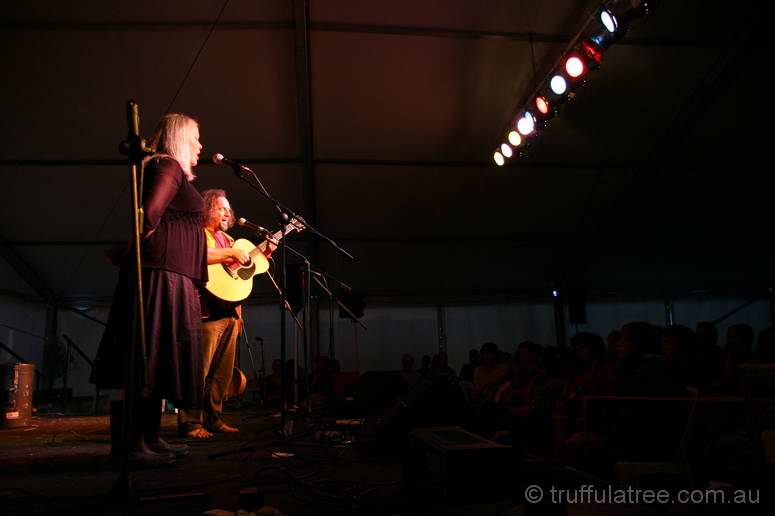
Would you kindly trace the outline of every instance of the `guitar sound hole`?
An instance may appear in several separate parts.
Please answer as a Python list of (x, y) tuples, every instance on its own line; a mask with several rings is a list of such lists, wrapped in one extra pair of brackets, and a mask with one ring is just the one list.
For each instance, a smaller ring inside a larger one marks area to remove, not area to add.
[(237, 276), (241, 279), (246, 280), (252, 277), (255, 270), (255, 265), (256, 264), (252, 263), (248, 266), (240, 268), (237, 272)]

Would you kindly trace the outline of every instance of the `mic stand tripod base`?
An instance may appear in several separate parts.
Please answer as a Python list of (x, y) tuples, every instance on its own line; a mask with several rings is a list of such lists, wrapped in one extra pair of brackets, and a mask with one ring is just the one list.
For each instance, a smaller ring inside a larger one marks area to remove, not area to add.
[(281, 441), (285, 446), (285, 450), (272, 452), (271, 457), (276, 460), (290, 460), (296, 457), (296, 454), (291, 449), (289, 445), (290, 440), (293, 429), (293, 420), (289, 419), (286, 423), (286, 428), (282, 428), (277, 431), (277, 440)]

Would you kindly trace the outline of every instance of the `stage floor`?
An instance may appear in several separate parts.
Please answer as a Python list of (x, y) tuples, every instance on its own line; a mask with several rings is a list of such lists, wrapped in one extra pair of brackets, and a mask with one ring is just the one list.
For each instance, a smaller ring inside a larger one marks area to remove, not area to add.
[[(356, 436), (353, 444), (322, 443), (315, 440), (315, 433), (332, 427), (294, 418), (294, 430), (290, 444), (295, 456), (277, 458), (277, 452), (290, 452), (288, 444), (278, 440), (279, 414), (261, 407), (243, 408), (226, 413), (226, 421), (241, 428), (239, 434), (217, 434), (212, 440), (191, 442), (177, 437), (176, 415), (163, 415), (162, 436), (170, 442), (188, 442), (192, 453), (168, 468), (132, 472), (137, 495), (145, 500), (130, 507), (130, 514), (199, 514), (212, 509), (237, 511), (240, 489), (254, 487), (263, 495), (266, 503), (276, 508), (284, 515), (374, 513), (380, 502), (401, 490), (401, 460), (386, 453), (363, 454), (367, 439)], [(110, 441), (108, 416), (81, 416), (46, 415), (33, 418), (31, 427), (0, 430), (0, 514), (125, 514), (124, 509), (110, 506), (110, 493), (119, 473), (111, 468), (108, 459)], [(201, 497), (176, 501), (175, 494), (201, 492)], [(359, 498), (364, 507), (354, 512), (344, 506)], [(212, 458), (212, 454), (240, 450), (240, 452)]]
[[(379, 443), (363, 431), (350, 431), (353, 440), (348, 444), (324, 442), (319, 433), (333, 428), (334, 420), (293, 417), (294, 427), (291, 443), (278, 440), (279, 413), (262, 407), (243, 406), (226, 412), (226, 421), (241, 428), (239, 434), (217, 434), (213, 440), (191, 442), (177, 437), (176, 415), (163, 415), (162, 436), (171, 442), (191, 444), (191, 454), (167, 468), (131, 472), (136, 491), (136, 502), (122, 507), (110, 496), (119, 472), (110, 468), (108, 457), (110, 444), (108, 416), (79, 416), (47, 415), (34, 417), (30, 427), (0, 430), (0, 515), (73, 514), (136, 514), (145, 516), (180, 514), (231, 514), (251, 507), (240, 503), (240, 492), (251, 488), (262, 495), (265, 503), (275, 508), (283, 515), (486, 515), (523, 516), (526, 508), (513, 502), (484, 500), (473, 504), (456, 504), (429, 485), (406, 486), (403, 482), (404, 447), (396, 443)], [(663, 509), (616, 505), (579, 504), (548, 508), (527, 514), (570, 514), (574, 516), (664, 514)], [(294, 457), (277, 456), (278, 452), (294, 452)], [(199, 493), (193, 498), (180, 497), (191, 493)], [(692, 510), (681, 514), (703, 514)]]

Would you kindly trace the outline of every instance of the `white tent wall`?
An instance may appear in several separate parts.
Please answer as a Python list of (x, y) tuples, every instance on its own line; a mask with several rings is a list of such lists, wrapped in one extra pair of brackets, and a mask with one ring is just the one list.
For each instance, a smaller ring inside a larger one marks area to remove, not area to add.
[[(103, 333), (103, 326), (97, 323), (70, 311), (60, 309), (58, 323), (58, 333), (60, 342), (67, 344), (62, 335), (66, 335), (93, 361), (96, 355), (100, 340)], [(95, 391), (95, 386), (89, 383), (89, 378), (91, 371), (91, 366), (76, 350), (72, 348), (69, 368), (68, 387), (72, 389), (72, 397), (93, 396)], [(109, 307), (94, 307), (83, 310), (87, 315), (104, 322), (108, 320)], [(107, 391), (101, 394), (115, 395), (117, 391)], [(62, 387), (61, 377), (54, 387)]]
[[(587, 324), (578, 324), (578, 331), (596, 333), (605, 338), (611, 330), (620, 330), (625, 323), (636, 321), (646, 321), (661, 327), (666, 326), (666, 313), (665, 302), (661, 300), (643, 301), (610, 299), (605, 301), (592, 301), (587, 304)], [(740, 297), (723, 297), (711, 298), (696, 296), (676, 299), (672, 301), (673, 324), (686, 326), (694, 330), (700, 321), (713, 321), (742, 306), (752, 298)], [(724, 347), (726, 330), (732, 325), (742, 323), (750, 325), (757, 334), (774, 323), (770, 316), (769, 300), (765, 297), (756, 301), (718, 324), (719, 346)], [(568, 324), (567, 335), (572, 336), (576, 330), (576, 325)]]
[[(368, 298), (362, 323), (369, 327), (366, 331), (334, 313), (336, 356), (343, 371), (399, 370), (402, 353), (411, 353), (415, 359), (415, 367), (419, 368), (422, 355), (433, 355), (438, 351), (439, 339), (438, 306), (369, 306)], [(529, 339), (545, 347), (556, 345), (552, 304), (521, 302), (496, 304), (443, 305), (443, 319), (450, 365), (457, 373), (467, 360), (469, 350), (491, 340), (506, 352), (514, 353), (519, 342)], [(25, 332), (42, 337), (45, 332), (46, 308), (44, 304), (3, 297), (0, 301), (0, 323), (22, 330), (18, 331), (0, 325), (0, 340), (29, 361), (42, 367), (44, 341)], [(611, 299), (589, 301), (587, 308), (587, 324), (578, 326), (578, 331), (590, 331), (604, 336), (630, 321), (647, 321), (660, 326), (665, 326), (665, 303), (661, 300)], [(261, 349), (255, 338), (263, 338), (265, 372), (270, 375), (272, 360), (280, 358), (279, 308), (273, 304), (245, 306), (246, 333), (253, 350), (255, 368), (261, 368)], [(743, 305), (748, 299), (742, 296), (709, 298), (705, 295), (674, 299), (673, 304), (674, 323), (694, 328), (699, 321), (711, 321)], [(69, 311), (59, 310), (58, 334), (61, 342), (65, 333), (91, 358), (95, 357), (102, 330), (100, 325)], [(719, 345), (723, 347), (726, 329), (733, 324), (746, 323), (753, 327), (756, 333), (771, 325), (769, 300), (763, 297), (719, 324)], [(92, 396), (95, 387), (87, 382), (91, 367), (73, 350), (69, 373), (69, 383), (73, 396)], [(320, 353), (328, 354), (329, 315), (327, 307), (321, 307), (319, 315)], [(250, 378), (253, 372), (245, 343), (240, 341), (239, 365)], [(294, 359), (294, 339), (293, 322), (287, 318), (287, 359)], [(102, 321), (107, 320), (109, 307), (92, 307), (85, 312)], [(6, 352), (0, 350), (0, 361), (14, 361)], [(573, 336), (577, 326), (569, 324), (566, 335)], [(62, 387), (62, 376), (54, 381), (54, 388)]]
[[(392, 370), (400, 369), (402, 353), (409, 353), (415, 356), (417, 368), (422, 354), (434, 355), (438, 351), (437, 319), (435, 307), (375, 307), (366, 309), (362, 321), (369, 329), (355, 328), (349, 319), (340, 319), (336, 308), (334, 315), (335, 354), (343, 371)], [(279, 306), (275, 305), (254, 305), (245, 307), (246, 330), (253, 350), (256, 369), (261, 367), (260, 348), (255, 337), (263, 337), (265, 372), (270, 375), (272, 361), (280, 358)], [(327, 355), (329, 348), (329, 313), (327, 308), (321, 308), (319, 315), (320, 341), (320, 353)], [(294, 323), (287, 318), (286, 353), (288, 359), (294, 359)], [(253, 373), (245, 344), (240, 344), (240, 366), (250, 377)]]
[[(41, 371), (42, 367), (44, 347), (44, 338), (46, 319), (46, 306), (40, 302), (24, 301), (9, 297), (0, 297), (0, 337), (0, 341), (28, 362), (36, 364), (36, 370)], [(16, 362), (16, 359), (4, 350), (0, 350), (0, 362)], [(12, 329), (7, 326), (18, 329)]]
[[(649, 322), (661, 327), (665, 327), (665, 303), (660, 300), (639, 301), (627, 300), (611, 300), (607, 301), (592, 301), (587, 304), (586, 311), (587, 324), (578, 324), (578, 332), (592, 332), (600, 335), (605, 339), (609, 332), (621, 329), (623, 325), (629, 322), (640, 321)], [(568, 323), (566, 334), (569, 338), (576, 333), (576, 325)]]
[[(438, 352), (437, 312), (435, 307), (422, 306), (412, 307), (383, 306), (369, 307), (368, 302), (361, 320), (367, 327), (368, 331), (355, 326), (347, 319), (335, 319), (336, 358), (340, 363), (343, 371), (401, 370), (401, 357), (405, 352), (415, 357), (415, 367), (419, 368), (422, 355), (433, 355)], [(327, 318), (321, 321), (322, 330), (328, 331), (327, 310), (320, 315)], [(321, 334), (323, 344), (322, 349), (327, 350), (328, 339)]]
[(501, 350), (514, 354), (519, 343), (526, 340), (531, 340), (542, 346), (552, 346), (557, 342), (554, 331), (553, 306), (549, 303), (517, 303), (515, 304), (459, 306), (450, 306), (445, 308), (447, 344), (447, 352), (449, 356), (449, 364), (458, 374), (463, 364), (468, 363), (468, 354), (471, 349), (480, 349), (484, 342), (494, 342)]
[[(398, 370), (402, 353), (411, 353), (415, 359), (415, 367), (419, 368), (422, 355), (433, 355), (439, 351), (438, 306), (368, 306), (361, 321), (369, 328), (365, 331), (335, 314), (335, 335), (336, 357), (344, 371)], [(484, 342), (494, 341), (503, 350), (513, 354), (521, 341), (530, 340), (544, 347), (556, 345), (552, 303), (522, 303), (443, 305), (447, 352), (450, 366), (457, 372), (467, 362), (469, 349), (479, 349)], [(587, 324), (578, 326), (578, 331), (590, 331), (606, 337), (609, 332), (633, 321), (647, 321), (661, 327), (665, 327), (665, 303), (661, 300), (617, 300), (591, 301), (587, 306)], [(747, 302), (745, 297), (706, 298), (692, 297), (673, 301), (674, 322), (694, 329), (699, 321), (712, 321)], [(280, 356), (277, 307), (273, 305), (247, 307), (249, 337), (253, 345), (255, 336), (263, 336), (265, 344), (265, 370), (271, 373), (271, 362)], [(761, 299), (719, 324), (719, 345), (723, 347), (725, 330), (733, 324), (744, 323), (751, 325), (757, 333), (771, 325), (768, 299)], [(328, 311), (326, 307), (319, 312), (320, 354), (328, 353)], [(250, 364), (243, 344), (241, 352), (241, 367), (250, 373)], [(289, 323), (287, 356), (293, 358), (293, 334)], [(566, 331), (568, 338), (575, 333), (577, 326), (568, 324)], [(254, 351), (257, 368), (260, 360), (257, 347)]]
[[(673, 308), (674, 315), (673, 320), (674, 324), (684, 325), (694, 330), (699, 321), (712, 321), (740, 307), (752, 299), (739, 297), (732, 298), (706, 299), (682, 299), (674, 301)], [(764, 297), (737, 312), (717, 325), (719, 333), (719, 345), (724, 346), (726, 330), (734, 324), (742, 323), (750, 325), (757, 334), (766, 328), (775, 324), (770, 315), (770, 300)]]

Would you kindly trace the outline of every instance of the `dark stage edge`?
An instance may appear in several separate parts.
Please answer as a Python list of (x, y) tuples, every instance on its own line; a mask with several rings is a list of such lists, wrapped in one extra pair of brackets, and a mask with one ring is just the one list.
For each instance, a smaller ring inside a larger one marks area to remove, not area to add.
[[(272, 458), (273, 452), (289, 451), (276, 434), (280, 419), (277, 411), (261, 408), (243, 408), (225, 413), (226, 421), (241, 428), (239, 434), (217, 434), (213, 440), (192, 442), (177, 436), (176, 415), (163, 415), (162, 436), (171, 443), (187, 442), (191, 447), (191, 454), (168, 468), (132, 472), (138, 496), (149, 497), (195, 491), (205, 493), (209, 497), (192, 500), (155, 500), (133, 504), (126, 509), (109, 506), (109, 493), (119, 473), (109, 466), (110, 437), (108, 416), (77, 416), (45, 415), (34, 417), (29, 428), (0, 429), (0, 514), (17, 515), (48, 514), (198, 514), (215, 509), (237, 512), (239, 488), (256, 487), (264, 495), (265, 503), (278, 509), (283, 515), (350, 514), (374, 514), (374, 506), (355, 511), (310, 497), (303, 487), (291, 486), (283, 476), (292, 475), (307, 482), (339, 481), (333, 489), (348, 489), (348, 482), (360, 483), (353, 492), (376, 488), (362, 498), (367, 501), (387, 498), (401, 490), (401, 455), (362, 453), (368, 446), (368, 438), (355, 439), (355, 444), (330, 446), (314, 442), (314, 432), (325, 428), (310, 420), (294, 419), (293, 449), (297, 452), (295, 459)], [(256, 449), (213, 459), (207, 458), (211, 454), (236, 450), (242, 446)], [(265, 470), (266, 466), (277, 466), (285, 469)]]
[[(95, 514), (148, 516), (209, 513), (227, 515), (241, 508), (238, 502), (240, 489), (253, 487), (263, 494), (265, 503), (279, 510), (283, 516), (334, 515), (487, 515), (518, 516), (536, 514), (559, 514), (554, 510), (543, 511), (529, 510), (512, 502), (482, 500), (476, 503), (457, 504), (430, 490), (410, 488), (402, 482), (405, 446), (394, 442), (387, 445), (377, 442), (365, 432), (353, 431), (353, 444), (332, 446), (314, 442), (315, 432), (332, 428), (333, 419), (294, 417), (293, 450), (298, 454), (292, 459), (273, 459), (272, 453), (289, 450), (275, 435), (280, 419), (277, 410), (244, 406), (226, 412), (226, 421), (240, 428), (240, 434), (217, 434), (213, 440), (193, 442), (177, 437), (176, 415), (163, 415), (162, 436), (170, 442), (191, 444), (191, 454), (168, 468), (132, 472), (138, 497), (157, 498), (121, 507), (111, 501), (109, 495), (119, 473), (109, 467), (108, 455), (110, 444), (108, 416), (79, 416), (45, 415), (34, 417), (27, 428), (0, 429), (0, 515)], [(567, 513), (573, 516), (664, 515), (665, 510), (633, 506), (588, 504), (567, 506)], [(170, 498), (176, 495), (191, 492), (205, 493), (206, 497), (184, 500)], [(242, 447), (256, 449), (210, 459), (209, 455), (236, 450)], [(328, 499), (322, 500), (308, 489), (314, 483)], [(346, 495), (359, 496), (357, 504), (338, 502)], [(680, 514), (699, 515), (698, 508), (684, 507)], [(303, 481), (305, 486), (288, 481), (288, 475)]]

